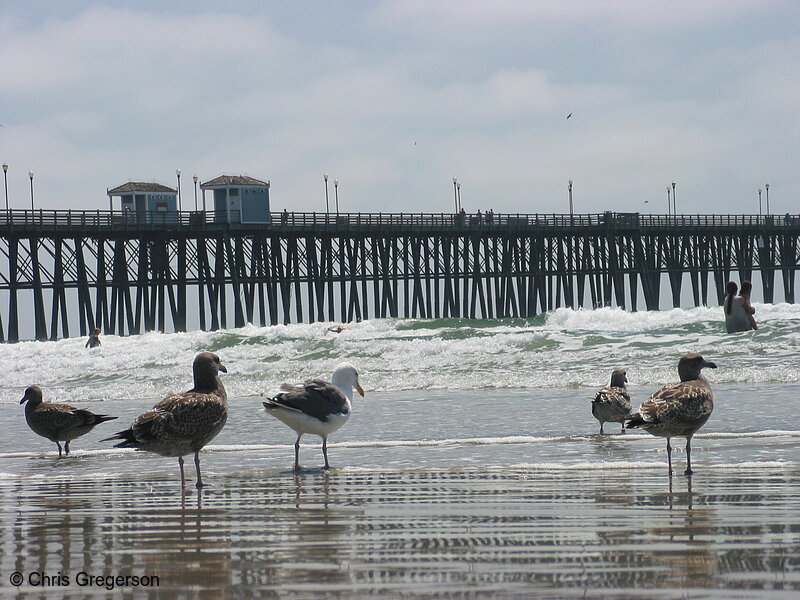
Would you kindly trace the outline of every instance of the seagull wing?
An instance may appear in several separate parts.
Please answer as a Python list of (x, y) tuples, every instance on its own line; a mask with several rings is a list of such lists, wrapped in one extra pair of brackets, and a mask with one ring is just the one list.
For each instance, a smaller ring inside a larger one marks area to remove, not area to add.
[(347, 399), (337, 387), (330, 383), (318, 379), (314, 379), (295, 386), (289, 386), (285, 384), (280, 387), (283, 391), (264, 403), (266, 409), (280, 407), (305, 413), (322, 421), (327, 420), (328, 415), (345, 411)]

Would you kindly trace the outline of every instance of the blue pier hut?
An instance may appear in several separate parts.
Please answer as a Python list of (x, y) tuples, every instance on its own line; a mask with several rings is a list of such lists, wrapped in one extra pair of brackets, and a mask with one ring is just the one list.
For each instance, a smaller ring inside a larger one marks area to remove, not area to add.
[(270, 183), (246, 176), (222, 175), (216, 178), (201, 184), (204, 211), (206, 208), (206, 190), (212, 191), (213, 197), (213, 208), (217, 221), (236, 223), (271, 223), (269, 192)]
[(129, 182), (112, 189), (107, 189), (107, 194), (109, 198), (109, 208), (113, 211), (113, 198), (118, 196), (125, 219), (142, 223), (152, 223), (170, 221), (176, 221), (177, 199), (177, 190), (161, 184), (146, 182)]

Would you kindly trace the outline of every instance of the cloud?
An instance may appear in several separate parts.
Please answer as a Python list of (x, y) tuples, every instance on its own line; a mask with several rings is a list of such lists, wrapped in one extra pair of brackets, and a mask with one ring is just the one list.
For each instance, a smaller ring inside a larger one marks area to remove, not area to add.
[(566, 180), (574, 179), (576, 205), (585, 211), (634, 210), (662, 201), (665, 185), (677, 178), (683, 199), (692, 209), (751, 210), (751, 192), (768, 177), (775, 191), (794, 187), (798, 127), (790, 117), (800, 104), (800, 42), (791, 28), (780, 25), (797, 10), (782, 2), (768, 4), (774, 16), (758, 2), (655, 3), (593, 2), (401, 2), (337, 5), (335, 28), (320, 5), (201, 4), (192, 11), (169, 12), (150, 2), (138, 8), (94, 8), (54, 14), (42, 21), (24, 21), (10, 10), (0, 17), (0, 60), (6, 67), (0, 86), (0, 159), (9, 163), (11, 206), (25, 207), (29, 193), (26, 171), (36, 169), (37, 203), (44, 207), (105, 208), (105, 189), (133, 178), (175, 185), (175, 167), (206, 180), (227, 171), (271, 180), (274, 206), (300, 210), (324, 209), (323, 172), (340, 179), (340, 198), (348, 210), (450, 211), (453, 175), (462, 181), (462, 197), (469, 206), (516, 212), (558, 210), (566, 197)]

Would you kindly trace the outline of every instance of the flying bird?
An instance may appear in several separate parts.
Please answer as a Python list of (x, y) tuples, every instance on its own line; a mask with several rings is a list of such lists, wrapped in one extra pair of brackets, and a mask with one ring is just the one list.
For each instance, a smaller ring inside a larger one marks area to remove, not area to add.
[(573, 113), (569, 113), (566, 117), (566, 119), (570, 119), (573, 115)]

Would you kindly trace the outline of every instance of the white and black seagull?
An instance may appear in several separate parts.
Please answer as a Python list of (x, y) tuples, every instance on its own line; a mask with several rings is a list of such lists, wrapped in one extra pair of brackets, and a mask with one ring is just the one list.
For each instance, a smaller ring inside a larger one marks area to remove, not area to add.
[(327, 436), (346, 424), (351, 412), (351, 404), (354, 388), (363, 398), (364, 392), (359, 382), (358, 370), (351, 363), (341, 363), (333, 370), (331, 383), (318, 379), (312, 379), (296, 385), (282, 384), (280, 393), (263, 403), (267, 413), (272, 415), (293, 429), (296, 433), (294, 471), (300, 471), (299, 456), (300, 441), (303, 434), (307, 433), (320, 436), (322, 440), (322, 448), (326, 469), (330, 468), (327, 452)]

